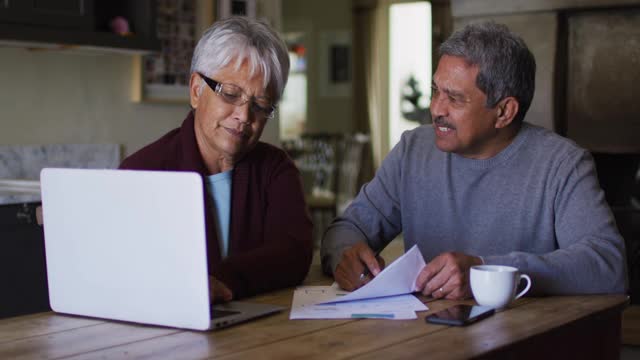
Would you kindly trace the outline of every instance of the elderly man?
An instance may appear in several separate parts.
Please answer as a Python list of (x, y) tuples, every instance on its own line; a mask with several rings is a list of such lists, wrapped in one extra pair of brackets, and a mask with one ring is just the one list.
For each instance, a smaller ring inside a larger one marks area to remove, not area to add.
[(416, 284), (423, 294), (437, 298), (458, 299), (470, 297), (469, 270), (472, 265), (497, 264), (515, 266), (533, 278), (531, 294), (622, 293), (627, 288), (624, 244), (597, 180), (593, 161), (589, 153), (571, 141), (542, 128), (523, 122), (534, 93), (535, 59), (523, 41), (504, 26), (493, 23), (471, 24), (457, 32), (440, 47), (441, 57), (433, 80), (431, 110), (433, 124), (404, 133), (401, 140), (388, 155), (372, 181), (365, 185), (343, 216), (336, 219), (325, 234), (322, 247), (322, 260), (324, 272), (331, 273), (343, 288), (350, 290), (360, 287), (370, 279), (366, 273), (378, 274), (384, 262), (374, 255), (402, 231), (406, 249), (417, 244), (427, 263), (418, 276)]
[(287, 82), (289, 63), (286, 46), (276, 33), (264, 23), (241, 17), (233, 17), (216, 23), (208, 29), (198, 43), (192, 60), (190, 84), (190, 103), (192, 108), (181, 126), (124, 160), (121, 169), (173, 170), (198, 172), (202, 177), (206, 195), (207, 242), (212, 298), (216, 301), (226, 301), (278, 288), (293, 286), (301, 282), (307, 274), (312, 257), (311, 222), (306, 208), (299, 172), (286, 154), (278, 148), (259, 141), (265, 125), (272, 117)]

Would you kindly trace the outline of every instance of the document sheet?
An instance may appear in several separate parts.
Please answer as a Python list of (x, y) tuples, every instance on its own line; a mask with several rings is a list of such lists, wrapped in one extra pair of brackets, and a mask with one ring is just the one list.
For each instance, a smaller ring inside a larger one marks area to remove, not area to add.
[(309, 286), (299, 287), (295, 291), (290, 315), (290, 319), (324, 319), (357, 318), (410, 319), (417, 319), (416, 311), (424, 311), (429, 309), (411, 293), (416, 291), (415, 281), (425, 262), (418, 248), (414, 246), (402, 256), (388, 266), (366, 285), (350, 293), (342, 290), (335, 283), (331, 286)]

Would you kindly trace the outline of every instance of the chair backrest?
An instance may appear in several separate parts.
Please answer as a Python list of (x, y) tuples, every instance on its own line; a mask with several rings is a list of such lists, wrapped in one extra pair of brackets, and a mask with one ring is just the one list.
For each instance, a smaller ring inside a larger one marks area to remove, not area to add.
[(304, 134), (301, 138), (294, 140), (283, 142), (283, 147), (293, 159), (301, 173), (305, 192), (306, 195), (316, 194), (331, 198), (335, 196), (339, 157), (339, 149), (342, 135), (338, 134)]
[(369, 135), (359, 134), (344, 137), (340, 144), (340, 157), (336, 190), (336, 214), (339, 215), (343, 212), (357, 194), (358, 190), (358, 182), (362, 167), (366, 146), (370, 140)]
[(325, 230), (331, 223), (336, 215), (340, 215), (347, 207), (358, 192), (358, 184), (366, 148), (369, 141), (369, 135), (357, 134), (352, 136), (339, 134), (307, 134), (298, 139), (283, 141), (282, 146), (292, 158), (300, 171), (307, 201), (314, 226), (313, 237), (315, 246), (319, 246)]

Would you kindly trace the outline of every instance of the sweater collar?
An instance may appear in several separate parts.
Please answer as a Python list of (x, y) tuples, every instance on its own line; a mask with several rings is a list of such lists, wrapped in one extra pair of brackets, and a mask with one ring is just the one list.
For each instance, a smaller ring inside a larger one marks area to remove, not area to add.
[(188, 114), (181, 126), (180, 132), (181, 142), (182, 145), (180, 154), (175, 155), (180, 158), (177, 163), (183, 171), (194, 171), (204, 176), (208, 175), (208, 172), (196, 141), (195, 132), (194, 115), (192, 109)]
[(516, 153), (523, 143), (525, 143), (531, 131), (530, 125), (525, 122), (523, 122), (516, 136), (510, 144), (493, 157), (486, 159), (472, 159), (461, 156), (454, 153), (450, 154), (454, 161), (464, 166), (477, 169), (487, 169), (507, 161)]
[[(181, 153), (175, 155), (179, 157), (179, 161), (177, 162), (183, 171), (194, 171), (205, 177), (210, 175), (200, 151), (195, 135), (195, 120), (193, 110), (191, 110), (183, 122), (180, 129), (181, 143)], [(243, 158), (234, 165), (234, 173), (245, 173), (245, 160), (249, 154), (246, 154)], [(249, 153), (255, 150), (253, 148)]]

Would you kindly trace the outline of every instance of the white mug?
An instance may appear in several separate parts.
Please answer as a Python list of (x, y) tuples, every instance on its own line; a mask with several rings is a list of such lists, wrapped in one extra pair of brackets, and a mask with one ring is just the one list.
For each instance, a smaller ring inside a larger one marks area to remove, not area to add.
[[(531, 287), (531, 280), (529, 276), (525, 274), (520, 274), (518, 269), (514, 267), (497, 265), (479, 265), (471, 267), (470, 276), (470, 282), (473, 295), (477, 303), (484, 306), (488, 306), (499, 309), (507, 306), (510, 302), (523, 296)], [(522, 279), (526, 279), (527, 285), (520, 293), (516, 294), (517, 287)]]

